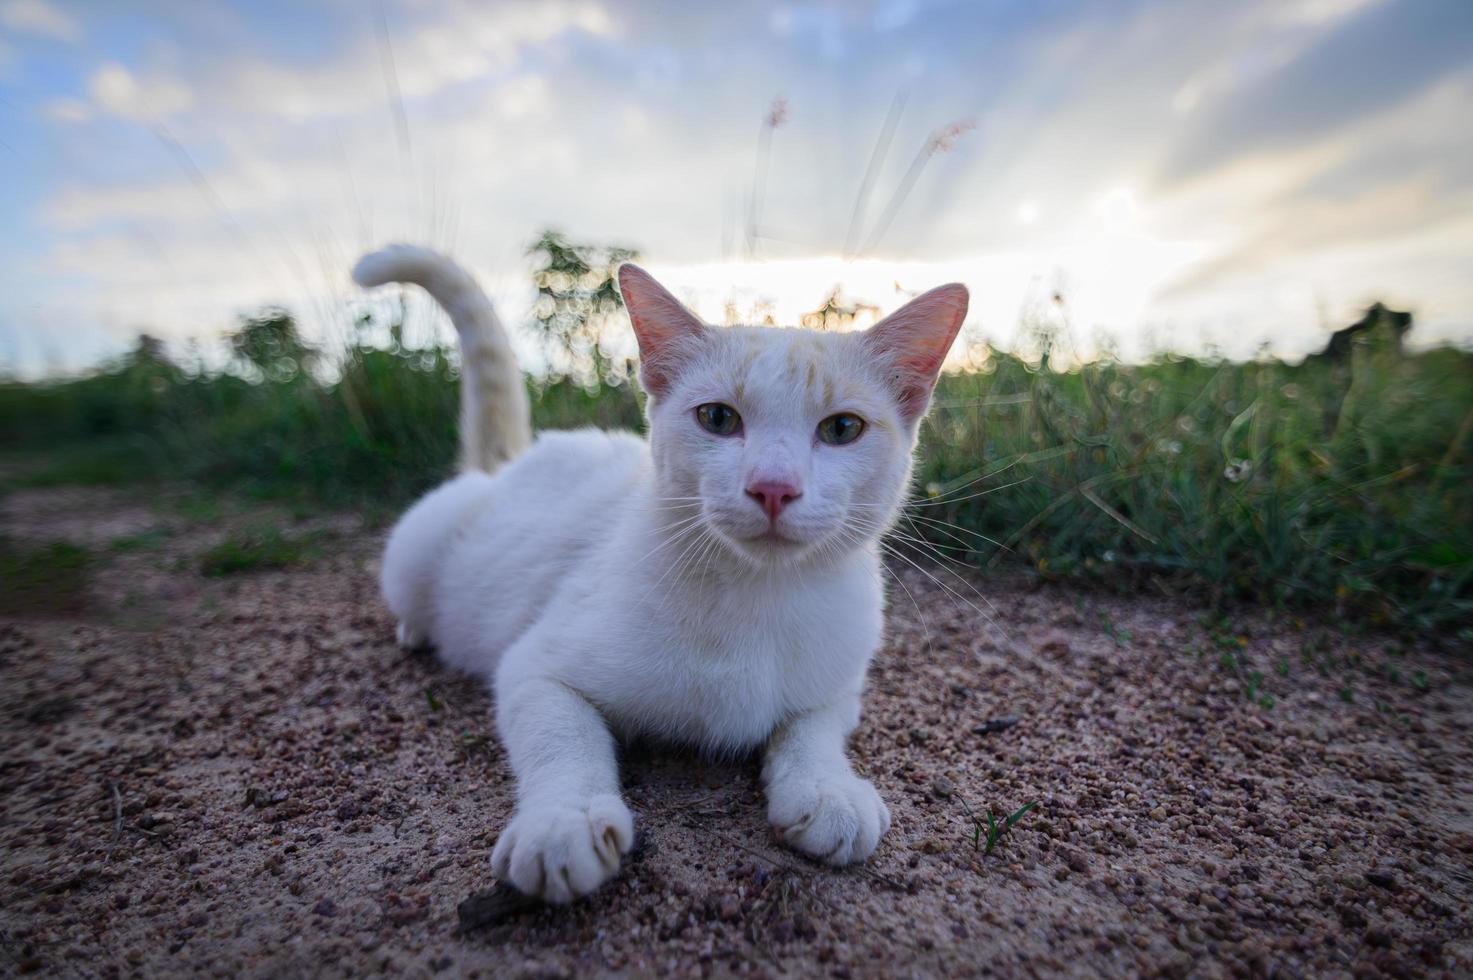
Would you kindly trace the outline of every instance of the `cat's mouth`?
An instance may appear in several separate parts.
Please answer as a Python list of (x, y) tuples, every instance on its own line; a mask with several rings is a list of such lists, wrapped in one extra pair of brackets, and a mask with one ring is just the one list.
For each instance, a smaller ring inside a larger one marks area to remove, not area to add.
[(810, 548), (811, 542), (777, 526), (770, 525), (754, 534), (752, 527), (742, 528), (717, 529), (717, 533), (726, 540), (731, 549), (760, 564), (772, 561), (790, 561)]

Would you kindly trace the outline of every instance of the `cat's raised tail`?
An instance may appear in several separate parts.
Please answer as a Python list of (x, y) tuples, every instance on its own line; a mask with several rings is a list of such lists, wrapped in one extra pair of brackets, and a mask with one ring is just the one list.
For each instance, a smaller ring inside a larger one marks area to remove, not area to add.
[(461, 407), (461, 447), (463, 468), (491, 472), (523, 451), (532, 441), (529, 396), (508, 337), (488, 298), (469, 273), (449, 258), (421, 246), (393, 245), (362, 257), (352, 270), (352, 278), (365, 289), (394, 282), (411, 283), (422, 287), (447, 311), (459, 335), (462, 358)]

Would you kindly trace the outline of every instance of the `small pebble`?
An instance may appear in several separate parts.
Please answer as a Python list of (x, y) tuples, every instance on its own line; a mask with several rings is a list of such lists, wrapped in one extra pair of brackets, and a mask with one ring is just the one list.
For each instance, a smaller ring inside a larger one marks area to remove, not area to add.
[(1365, 880), (1371, 884), (1390, 891), (1398, 891), (1400, 886), (1396, 875), (1390, 869), (1375, 869), (1365, 872)]

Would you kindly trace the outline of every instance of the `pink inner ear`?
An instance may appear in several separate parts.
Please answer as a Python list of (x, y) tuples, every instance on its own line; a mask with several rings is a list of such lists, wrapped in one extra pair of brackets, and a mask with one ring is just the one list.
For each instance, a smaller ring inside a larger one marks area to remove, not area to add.
[(941, 286), (924, 293), (875, 325), (866, 335), (866, 344), (878, 355), (888, 361), (901, 409), (908, 421), (919, 418), (925, 412), (941, 366), (965, 318), (970, 297), (965, 286), (954, 283)]
[(639, 345), (641, 382), (648, 393), (661, 396), (670, 388), (684, 351), (703, 334), (706, 328), (696, 317), (650, 275), (638, 266), (628, 263), (619, 268), (617, 276), (619, 287)]

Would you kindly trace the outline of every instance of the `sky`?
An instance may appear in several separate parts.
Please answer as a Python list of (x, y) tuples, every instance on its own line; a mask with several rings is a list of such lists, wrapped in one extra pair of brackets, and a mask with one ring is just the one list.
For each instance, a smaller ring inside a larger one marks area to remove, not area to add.
[(779, 3), (656, 3), (645, 0), (268, 0), (264, 2), (0, 0), (0, 374), (80, 371), (122, 351), (139, 332), (208, 345), (262, 304), (286, 304), (314, 338), (337, 338), (364, 301), (346, 276), (359, 253), (393, 240), (420, 242), (449, 252), (478, 274), (510, 323), (524, 323), (532, 299), (526, 245), (548, 226), (579, 240), (633, 245), (647, 267), (710, 321), (767, 316), (791, 324), (835, 289), (884, 311), (936, 283), (959, 279), (971, 288), (970, 334), (1008, 348), (1040, 310), (1066, 317), (1081, 357), (1108, 348), (1133, 357), (1158, 349), (1301, 358), (1376, 299), (1416, 314), (1415, 343), (1473, 343), (1473, 10), (1467, 0), (1002, 0)]

